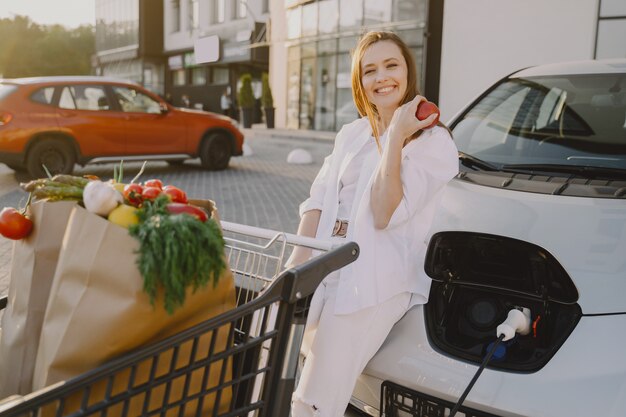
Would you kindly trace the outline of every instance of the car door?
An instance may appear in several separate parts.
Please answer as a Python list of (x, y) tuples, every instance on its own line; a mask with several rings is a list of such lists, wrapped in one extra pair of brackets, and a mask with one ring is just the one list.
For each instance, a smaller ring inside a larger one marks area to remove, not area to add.
[(136, 88), (129, 86), (120, 86), (112, 85), (112, 93), (120, 109), (124, 113), (127, 127), (127, 140), (126, 147), (130, 155), (155, 154), (178, 154), (186, 152), (186, 128), (182, 120), (171, 112), (163, 112), (161, 103), (146, 93)]
[(124, 155), (126, 151), (126, 120), (113, 110), (103, 85), (93, 84), (75, 84), (71, 85), (60, 86), (61, 90), (57, 105), (58, 109), (57, 119), (60, 130), (65, 132), (74, 137), (79, 146), (81, 155), (94, 157), (101, 156)]

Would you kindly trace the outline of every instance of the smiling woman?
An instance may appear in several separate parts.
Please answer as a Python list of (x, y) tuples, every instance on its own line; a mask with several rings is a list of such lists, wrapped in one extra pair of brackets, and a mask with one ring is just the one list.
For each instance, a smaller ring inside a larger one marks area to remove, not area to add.
[(0, 18), (12, 18), (17, 15), (26, 16), (36, 23), (45, 25), (60, 24), (69, 27), (77, 27), (81, 25), (95, 25), (95, 0), (60, 0), (52, 2), (48, 0), (32, 0), (26, 1), (0, 0)]

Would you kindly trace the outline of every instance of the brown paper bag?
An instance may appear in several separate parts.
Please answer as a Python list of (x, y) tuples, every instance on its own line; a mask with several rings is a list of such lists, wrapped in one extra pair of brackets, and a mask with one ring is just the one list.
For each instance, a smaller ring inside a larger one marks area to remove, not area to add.
[[(162, 295), (158, 297), (154, 308), (142, 288), (143, 281), (135, 263), (139, 243), (128, 234), (127, 230), (77, 206), (70, 217), (45, 316), (35, 368), (33, 389), (39, 389), (59, 381), (67, 380), (142, 346), (160, 340), (235, 307), (234, 281), (228, 265), (216, 287), (211, 284), (193, 294), (188, 290), (185, 304), (169, 316), (164, 309)], [(231, 360), (212, 364), (208, 383), (202, 388), (203, 368), (199, 369), (191, 378), (188, 395), (217, 385), (223, 365), (227, 381), (231, 378)], [(211, 338), (209, 334), (200, 339), (195, 358), (190, 358), (191, 343), (182, 346), (178, 353), (177, 368), (208, 355)], [(147, 362), (140, 365), (134, 378), (136, 386), (148, 381), (151, 363)], [(217, 334), (214, 354), (226, 348), (228, 329), (223, 327)], [(184, 378), (179, 378), (171, 385), (170, 400), (181, 398), (184, 387)], [(127, 389), (129, 375), (115, 377), (113, 394)], [(170, 359), (161, 357), (158, 362), (156, 377), (169, 373)], [(141, 415), (143, 402), (141, 397), (130, 402), (129, 416)], [(152, 392), (149, 410), (161, 407), (163, 394)], [(100, 400), (106, 388), (104, 383), (92, 388), (90, 399)], [(229, 390), (223, 390), (219, 409), (227, 409), (231, 394)], [(204, 398), (203, 415), (212, 410), (215, 394)], [(81, 398), (73, 398), (66, 402), (67, 410), (77, 408)], [(195, 414), (195, 407), (186, 407), (185, 415)], [(179, 415), (176, 407), (166, 415)], [(119, 410), (111, 409), (108, 415), (117, 415)]]
[(34, 366), (42, 323), (65, 229), (71, 212), (76, 203), (68, 201), (50, 202), (41, 201), (31, 204), (30, 213), (34, 226), (32, 233), (25, 239), (15, 241), (13, 246), (12, 261), (10, 273), (9, 300), (0, 325), (3, 330), (0, 340), (0, 399), (15, 394), (25, 395), (31, 391)]

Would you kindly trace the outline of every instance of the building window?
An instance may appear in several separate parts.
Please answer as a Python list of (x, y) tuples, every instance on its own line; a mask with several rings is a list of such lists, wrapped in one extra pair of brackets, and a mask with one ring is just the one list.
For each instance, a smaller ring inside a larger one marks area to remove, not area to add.
[(181, 13), (180, 4), (180, 0), (172, 0), (172, 4), (171, 27), (171, 31), (172, 33), (179, 32), (180, 30)]
[(362, 27), (363, 13), (363, 0), (340, 0), (340, 14), (339, 12), (340, 20), (340, 25), (341, 29), (354, 29)]
[(205, 85), (207, 81), (207, 74), (206, 67), (197, 67), (192, 69), (191, 74), (191, 80), (193, 85)]
[(364, 25), (372, 25), (389, 22), (391, 21), (392, 4), (392, 0), (364, 0)]
[(234, 9), (236, 10), (236, 15), (238, 19), (246, 18), (247, 14), (247, 0), (234, 0), (235, 5)]
[(426, 20), (426, 1), (404, 0), (393, 0), (393, 11), (392, 16), (393, 20), (397, 21), (408, 20), (418, 20), (422, 22)]
[(319, 20), (318, 27), (319, 33), (333, 33), (337, 32), (338, 22), (338, 0), (323, 0), (318, 3), (319, 7), (319, 16), (323, 16)]
[(318, 14), (318, 3), (314, 2), (302, 6), (302, 12), (301, 36), (312, 36), (316, 35), (317, 30)]
[(291, 9), (287, 10), (287, 35), (288, 39), (298, 39), (301, 35), (301, 7), (296, 7)]
[(287, 90), (287, 128), (298, 129), (299, 127), (299, 118), (300, 70), (300, 46), (293, 46), (288, 49)]
[(186, 83), (185, 71), (184, 69), (180, 69), (178, 70), (172, 71), (172, 84), (175, 86), (184, 86)]
[(269, 0), (262, 0), (262, 13), (268, 13), (269, 11)]
[(215, 0), (214, 3), (214, 23), (221, 23), (225, 21), (225, 1), (227, 0)]
[(194, 30), (199, 28), (200, 13), (199, 12), (199, 0), (191, 0), (191, 26)]
[(224, 67), (212, 67), (212, 84), (218, 85), (222, 85), (229, 84), (229, 72), (228, 68)]

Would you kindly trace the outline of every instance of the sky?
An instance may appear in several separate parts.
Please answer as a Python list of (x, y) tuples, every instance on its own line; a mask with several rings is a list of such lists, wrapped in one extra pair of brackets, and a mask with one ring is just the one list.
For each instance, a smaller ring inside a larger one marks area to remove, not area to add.
[(28, 16), (33, 21), (40, 24), (60, 24), (72, 28), (78, 27), (82, 24), (95, 24), (95, 0), (0, 0), (0, 18), (12, 18), (15, 14)]

